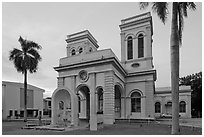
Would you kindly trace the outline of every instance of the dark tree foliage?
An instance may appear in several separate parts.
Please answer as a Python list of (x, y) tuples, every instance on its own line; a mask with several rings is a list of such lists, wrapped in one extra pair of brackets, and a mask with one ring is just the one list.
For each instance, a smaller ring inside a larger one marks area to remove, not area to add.
[(199, 73), (188, 75), (179, 79), (180, 83), (180, 85), (186, 85), (191, 86), (192, 92), (191, 99), (191, 103), (192, 117), (202, 117), (202, 72), (199, 72)]

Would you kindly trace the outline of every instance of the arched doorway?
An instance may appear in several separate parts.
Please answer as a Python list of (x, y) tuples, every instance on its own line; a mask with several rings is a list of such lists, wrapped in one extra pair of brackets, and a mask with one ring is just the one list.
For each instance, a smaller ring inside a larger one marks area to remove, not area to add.
[(70, 92), (66, 89), (59, 89), (55, 90), (55, 91), (52, 96), (52, 124), (54, 125), (63, 126), (67, 126), (67, 125), (71, 124), (71, 110), (72, 112), (71, 103), (72, 101), (71, 100), (72, 98)]
[(78, 100), (79, 102), (79, 118), (81, 119), (85, 119), (89, 120), (90, 118), (90, 91), (88, 87), (89, 86), (84, 85), (80, 85), (79, 87), (78, 85), (77, 91), (77, 95), (80, 100)]
[(122, 90), (120, 86), (119, 85), (115, 85), (114, 89), (115, 99), (115, 118), (117, 119), (121, 117), (121, 94)]

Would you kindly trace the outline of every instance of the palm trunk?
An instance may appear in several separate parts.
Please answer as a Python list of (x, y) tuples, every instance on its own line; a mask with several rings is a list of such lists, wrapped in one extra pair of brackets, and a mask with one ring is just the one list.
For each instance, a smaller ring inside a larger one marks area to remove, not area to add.
[(172, 97), (172, 129), (171, 134), (178, 134), (179, 132), (179, 45), (178, 28), (178, 4), (177, 2), (173, 2), (172, 16), (171, 33), (170, 49), (171, 51), (171, 79)]
[(25, 70), (24, 75), (24, 122), (28, 121), (27, 120), (27, 70)]

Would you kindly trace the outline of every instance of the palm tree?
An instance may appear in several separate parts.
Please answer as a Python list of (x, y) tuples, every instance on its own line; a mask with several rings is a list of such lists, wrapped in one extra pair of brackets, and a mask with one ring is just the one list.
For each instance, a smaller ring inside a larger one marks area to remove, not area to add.
[[(171, 32), (170, 44), (171, 60), (171, 78), (172, 98), (172, 129), (171, 133), (174, 134), (178, 134), (179, 132), (179, 48), (182, 43), (182, 33), (184, 25), (184, 17), (187, 17), (187, 9), (191, 9), (195, 11), (196, 7), (195, 3), (191, 2), (173, 2), (172, 7), (172, 13)], [(168, 14), (168, 3), (166, 2), (152, 2), (152, 8), (153, 12), (156, 12), (158, 16), (164, 24), (167, 18)], [(150, 3), (146, 2), (140, 2), (140, 8), (143, 9), (149, 6)]]
[(38, 63), (41, 59), (41, 57), (37, 50), (41, 49), (41, 46), (36, 43), (35, 42), (24, 39), (20, 36), (19, 40), (21, 47), (21, 49), (14, 48), (14, 49), (9, 52), (9, 60), (12, 61), (13, 61), (14, 65), (17, 70), (17, 72), (22, 72), (20, 73), (24, 74), (24, 120), (26, 123), (27, 119), (27, 72), (28, 70), (31, 74), (32, 73), (36, 72), (38, 67)]

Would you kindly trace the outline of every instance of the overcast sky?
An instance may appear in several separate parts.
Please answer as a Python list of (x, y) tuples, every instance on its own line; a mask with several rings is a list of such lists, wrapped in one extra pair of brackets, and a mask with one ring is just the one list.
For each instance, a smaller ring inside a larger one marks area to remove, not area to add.
[[(97, 40), (100, 47), (98, 50), (109, 48), (111, 48), (118, 58), (121, 59), (120, 44), (120, 31), (119, 26), (122, 19), (140, 14), (151, 10), (150, 9), (144, 10), (139, 9), (138, 3), (127, 3), (121, 2), (119, 3), (3, 3), (2, 6), (2, 80), (21, 82), (23, 83), (23, 75), (17, 72), (12, 62), (8, 59), (10, 50), (14, 48), (20, 48), (20, 45), (18, 41), (19, 36), (36, 42), (42, 46), (40, 53), (42, 57), (42, 60), (39, 64), (38, 72), (33, 74), (28, 74), (28, 83), (42, 88), (46, 90), (46, 96), (50, 95), (57, 87), (57, 72), (52, 68), (59, 65), (59, 59), (66, 56), (66, 35), (88, 29)], [(197, 11), (188, 11), (188, 18), (185, 20), (183, 36), (183, 44), (180, 50), (180, 77), (190, 74), (196, 73), (202, 70), (202, 7), (201, 3), (196, 3), (197, 7)], [(154, 66), (157, 71), (157, 76), (156, 87), (170, 86), (170, 49), (169, 45), (171, 16), (169, 13), (168, 19), (165, 25), (158, 18), (155, 13), (151, 13), (153, 17), (153, 58)], [(171, 13), (171, 9), (168, 11)]]

